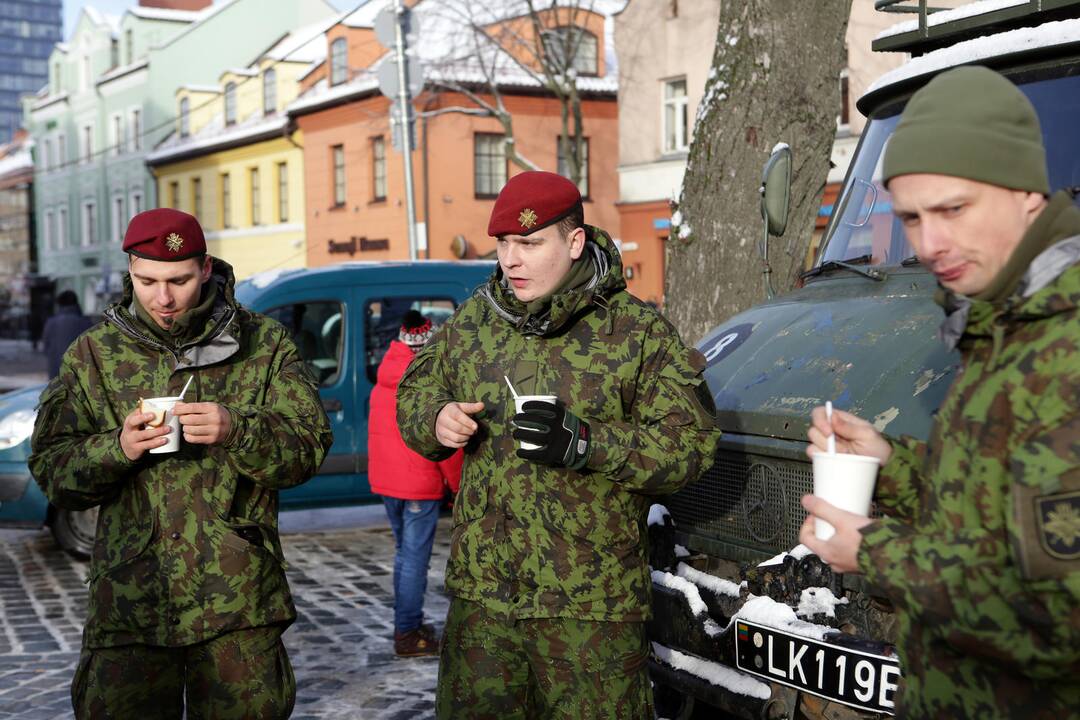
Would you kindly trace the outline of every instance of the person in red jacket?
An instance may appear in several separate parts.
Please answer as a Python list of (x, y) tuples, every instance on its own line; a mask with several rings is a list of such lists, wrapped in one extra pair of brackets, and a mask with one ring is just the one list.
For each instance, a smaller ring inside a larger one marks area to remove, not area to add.
[(371, 393), (368, 442), (369, 460), (368, 474), (372, 491), (382, 497), (395, 539), (394, 586), (394, 645), (396, 654), (403, 657), (438, 654), (438, 640), (433, 626), (423, 623), (423, 603), (436, 525), (446, 486), (455, 494), (459, 488), (463, 455), (460, 450), (448, 459), (440, 462), (430, 461), (408, 448), (401, 437), (396, 421), (396, 394), (399, 381), (414, 356), (432, 334), (432, 322), (416, 311), (410, 310), (405, 314), (397, 342), (393, 340), (377, 370), (377, 384)]

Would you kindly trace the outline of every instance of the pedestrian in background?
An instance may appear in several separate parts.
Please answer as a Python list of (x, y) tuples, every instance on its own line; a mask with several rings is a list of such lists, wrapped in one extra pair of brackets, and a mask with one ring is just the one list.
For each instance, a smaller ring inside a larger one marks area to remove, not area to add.
[[(574, 183), (552, 172), (524, 172), (512, 178), (498, 195), (487, 230), (495, 238), (499, 262), (489, 280), (466, 301), (419, 354), (400, 382), (398, 421), (408, 445), (435, 461), (465, 447), (462, 486), (455, 504), (446, 586), (452, 598), (442, 642), (436, 708), (439, 719), (532, 718), (653, 720), (645, 623), (650, 614), (651, 579), (647, 561), (646, 516), (653, 499), (698, 479), (711, 462), (719, 439), (712, 398), (702, 376), (704, 356), (683, 344), (673, 326), (655, 310), (627, 292), (620, 255), (608, 233), (585, 224), (581, 195)], [(520, 395), (557, 395), (557, 402), (526, 401), (518, 413), (507, 380)]]
[(76, 294), (70, 290), (63, 290), (56, 298), (57, 312), (45, 322), (42, 334), (44, 349), (47, 358), (49, 378), (55, 378), (59, 373), (62, 358), (66, 350), (77, 337), (92, 326), (92, 321), (83, 315)]
[(459, 450), (445, 460), (437, 462), (426, 459), (407, 447), (398, 428), (396, 417), (398, 383), (416, 354), (432, 335), (432, 322), (415, 310), (408, 310), (404, 316), (397, 340), (392, 341), (377, 371), (377, 383), (371, 394), (368, 428), (369, 480), (373, 492), (382, 496), (395, 541), (394, 577), (394, 649), (398, 656), (405, 657), (438, 654), (438, 639), (433, 626), (424, 622), (423, 603), (427, 585), (427, 576), (439, 512), (447, 488), (454, 493), (458, 491), (463, 455)]
[[(232, 267), (208, 254), (202, 229), (194, 216), (162, 207), (135, 215), (127, 229), (122, 249), (130, 255), (122, 300), (106, 309), (105, 320), (80, 337), (64, 357), (59, 374), (43, 392), (32, 438), (31, 472), (53, 505), (75, 511), (101, 506), (88, 577), (88, 607), (81, 654), (71, 686), (76, 718), (231, 719), (282, 720), (290, 715), (295, 701), (295, 680), (281, 634), (297, 616), (286, 578), (278, 529), (278, 490), (301, 484), (314, 475), (333, 440), (314, 379), (283, 326), (236, 303)], [(178, 450), (157, 454), (174, 430), (141, 407), (140, 397), (175, 396), (187, 385), (184, 401), (172, 406), (183, 436)]]
[(875, 496), (886, 517), (873, 520), (839, 510), (819, 497), (804, 496), (804, 508), (837, 528), (829, 541), (817, 540), (808, 516), (799, 539), (838, 572), (864, 574), (872, 593), (889, 599), (897, 610), (899, 654), (904, 675), (896, 699), (896, 717), (1055, 720), (1077, 717), (1080, 702), (1080, 391), (1080, 211), (1069, 191), (1050, 192), (1045, 152), (1036, 109), (1010, 80), (984, 67), (966, 67), (944, 72), (912, 96), (885, 150), (881, 178), (891, 195), (892, 207), (921, 263), (937, 276), (945, 319), (940, 334), (948, 347), (960, 350), (962, 363), (932, 425), (929, 442), (883, 436), (867, 420), (835, 411), (830, 424), (823, 407), (813, 410), (809, 452), (825, 452), (829, 435), (835, 433), (837, 450), (876, 457), (883, 463)]

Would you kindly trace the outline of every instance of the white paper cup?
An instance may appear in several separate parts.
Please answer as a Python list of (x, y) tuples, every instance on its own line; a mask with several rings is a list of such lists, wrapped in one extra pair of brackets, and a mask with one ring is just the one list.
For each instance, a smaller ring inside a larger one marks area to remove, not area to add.
[(174, 404), (179, 401), (180, 397), (158, 397), (143, 400), (144, 408), (151, 412), (155, 410), (164, 410), (164, 424), (169, 426), (172, 430), (165, 437), (168, 442), (164, 445), (149, 450), (148, 452), (154, 454), (169, 453), (178, 451), (180, 439), (180, 426), (178, 418), (172, 412)]
[[(813, 494), (841, 509), (859, 515), (868, 516), (880, 463), (877, 458), (844, 453), (815, 452), (812, 457), (813, 471)], [(815, 516), (815, 537), (827, 541), (835, 532), (834, 526)]]
[[(523, 412), (523, 406), (526, 402), (535, 401), (544, 402), (555, 405), (558, 397), (554, 395), (519, 395), (515, 397), (515, 413), (519, 413)], [(537, 449), (542, 446), (522, 441), (519, 441), (519, 448), (528, 450)]]

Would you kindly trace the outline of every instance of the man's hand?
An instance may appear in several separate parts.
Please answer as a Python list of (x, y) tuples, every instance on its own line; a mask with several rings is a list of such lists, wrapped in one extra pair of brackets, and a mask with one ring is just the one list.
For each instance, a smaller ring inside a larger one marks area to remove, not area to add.
[(207, 402), (199, 403), (189, 403), (177, 402), (172, 411), (177, 417), (181, 426), (185, 442), (192, 444), (212, 445), (221, 443), (227, 438), (232, 427), (231, 416), (228, 410), (223, 406), (216, 403)]
[(513, 433), (513, 439), (539, 446), (533, 449), (518, 448), (517, 453), (518, 457), (553, 467), (566, 467), (579, 470), (585, 466), (588, 460), (591, 438), (590, 426), (559, 403), (555, 404), (539, 401), (527, 401), (522, 406), (522, 411), (514, 416), (513, 423), (516, 428)]
[(827, 439), (830, 434), (835, 433), (836, 452), (855, 454), (878, 458), (883, 466), (891, 455), (892, 449), (889, 443), (875, 427), (865, 420), (846, 412), (833, 409), (831, 427), (826, 415), (825, 407), (819, 406), (813, 409), (811, 416), (811, 425), (808, 431), (809, 444), (807, 450), (807, 455), (827, 451)]
[(168, 440), (165, 436), (170, 432), (170, 428), (167, 424), (157, 427), (148, 427), (144, 424), (155, 417), (154, 413), (144, 413), (136, 409), (126, 417), (122, 426), (119, 438), (122, 451), (129, 460), (136, 461), (148, 450), (167, 444)]
[(471, 416), (484, 410), (484, 402), (461, 403), (457, 402), (449, 402), (440, 410), (435, 423), (436, 438), (444, 447), (459, 448), (465, 446), (478, 429), (478, 424)]
[[(831, 566), (834, 571), (844, 573), (857, 572), (857, 555), (862, 539), (861, 528), (872, 522), (870, 518), (858, 515), (840, 509), (822, 499), (812, 495), (804, 495), (802, 499), (802, 505), (809, 513), (800, 530), (799, 540), (822, 560)], [(828, 541), (816, 538), (814, 520), (815, 516), (831, 524), (836, 532)]]

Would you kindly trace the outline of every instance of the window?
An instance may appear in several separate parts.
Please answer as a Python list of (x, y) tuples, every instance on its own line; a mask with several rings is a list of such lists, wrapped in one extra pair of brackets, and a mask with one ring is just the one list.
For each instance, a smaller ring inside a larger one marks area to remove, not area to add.
[(501, 134), (477, 133), (474, 138), (474, 192), (477, 198), (494, 198), (505, 184), (507, 176), (507, 164), (505, 148), (505, 136)]
[(123, 139), (122, 117), (118, 114), (112, 116), (112, 136), (110, 139), (110, 148), (112, 156), (119, 156), (122, 151)]
[(180, 199), (179, 182), (173, 180), (169, 185), (169, 207), (175, 209), (180, 209)]
[(333, 386), (339, 380), (345, 341), (345, 325), (343, 321), (343, 306), (339, 303), (328, 300), (285, 305), (268, 310), (265, 314), (281, 323), (288, 329), (302, 359), (306, 362), (322, 387)]
[(685, 77), (664, 82), (663, 109), (663, 153), (682, 152), (688, 150), (688, 103)]
[(133, 47), (133, 34), (131, 29), (125, 29), (125, 64), (129, 65), (133, 63), (134, 54)]
[(94, 201), (88, 201), (83, 204), (82, 231), (82, 247), (92, 247), (97, 244), (96, 207)]
[(236, 123), (236, 85), (233, 81), (226, 84), (224, 97), (225, 107), (225, 121), (226, 125), (231, 125)]
[(342, 145), (334, 145), (332, 150), (334, 201), (334, 207), (344, 206), (346, 199), (346, 183), (344, 149)]
[(555, 67), (561, 71), (567, 68), (567, 58), (571, 60), (569, 64), (571, 68), (581, 74), (594, 75), (598, 74), (598, 63), (597, 59), (598, 45), (596, 36), (580, 27), (564, 26), (545, 31), (543, 44), (546, 53)]
[(330, 85), (336, 85), (347, 81), (347, 46), (345, 38), (336, 38), (331, 45), (331, 54)]
[[(581, 170), (581, 176), (578, 185), (579, 190), (583, 198), (589, 198), (589, 138), (583, 138), (582, 145)], [(557, 140), (557, 155), (558, 159), (557, 170), (558, 174), (568, 178), (571, 178), (570, 165), (568, 161), (568, 156), (563, 153), (563, 144)], [(569, 143), (573, 143), (573, 138), (571, 138)]]
[(372, 139), (373, 183), (373, 197), (375, 201), (386, 200), (386, 166), (385, 139), (381, 136)]
[(126, 226), (122, 196), (115, 196), (113, 199), (113, 209), (111, 220), (112, 227), (111, 240), (118, 243), (122, 241)]
[(370, 381), (375, 384), (377, 369), (392, 340), (397, 339), (404, 315), (409, 309), (416, 310), (432, 321), (433, 329), (441, 326), (454, 313), (455, 305), (452, 300), (439, 298), (395, 297), (386, 297), (369, 301), (365, 308), (365, 370)]
[(40, 159), (42, 170), (47, 172), (55, 163), (52, 156), (53, 152), (53, 144), (51, 139), (45, 138), (43, 149)]
[(263, 79), (263, 106), (264, 114), (270, 114), (275, 112), (277, 103), (276, 72), (273, 68), (269, 68), (264, 72)]
[(85, 125), (82, 129), (82, 146), (81, 161), (88, 164), (91, 160), (93, 153), (92, 143), (93, 135), (93, 127), (90, 125)]
[(133, 109), (131, 112), (130, 131), (131, 147), (132, 151), (137, 151), (141, 150), (141, 109)]
[(283, 223), (288, 222), (289, 208), (288, 185), (288, 168), (287, 163), (283, 162), (277, 164), (278, 198), (278, 222)]
[(250, 207), (251, 225), (261, 225), (260, 191), (259, 174), (258, 168), (251, 168), (249, 172)]
[(58, 62), (53, 65), (53, 93), (61, 93), (62, 78), (61, 71), (61, 64)]
[(202, 214), (203, 208), (202, 199), (201, 178), (196, 177), (191, 180), (192, 205), (193, 215), (202, 222)]
[(135, 191), (130, 194), (129, 201), (129, 210), (132, 218), (136, 215), (142, 212), (143, 208), (142, 193), (138, 191)]
[(89, 56), (84, 55), (81, 60), (81, 71), (82, 69), (80, 80), (81, 80), (80, 89), (85, 92), (90, 88), (91, 73)]
[(55, 245), (54, 224), (54, 214), (51, 210), (45, 212), (44, 218), (43, 237), (43, 246), (45, 250), (52, 251), (56, 249)]
[(179, 129), (180, 137), (185, 138), (189, 136), (190, 132), (190, 101), (188, 97), (183, 97), (180, 102), (180, 114), (179, 121), (180, 125)]
[(56, 244), (58, 249), (62, 249), (66, 248), (68, 243), (67, 239), (68, 235), (67, 207), (60, 207), (57, 212), (57, 223)]
[(57, 155), (58, 159), (57, 168), (60, 169), (67, 163), (66, 140), (66, 136), (62, 133), (57, 136)]
[(232, 227), (231, 188), (230, 177), (228, 173), (221, 174), (221, 193), (222, 215), (222, 228), (228, 228)]
[(112, 38), (110, 45), (110, 68), (114, 68), (118, 66), (119, 62), (119, 42), (117, 38)]

